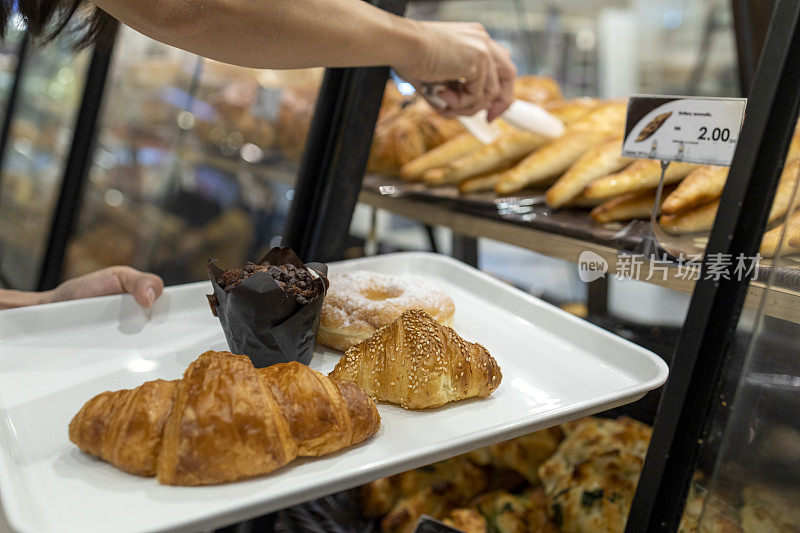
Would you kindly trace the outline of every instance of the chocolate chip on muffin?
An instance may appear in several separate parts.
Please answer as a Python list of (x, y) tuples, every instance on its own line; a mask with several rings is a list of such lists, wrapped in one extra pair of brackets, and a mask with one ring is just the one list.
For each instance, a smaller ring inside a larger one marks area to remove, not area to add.
[(268, 264), (262, 265), (247, 261), (241, 269), (229, 269), (223, 272), (217, 280), (219, 284), (225, 291), (229, 292), (256, 272), (262, 271), (270, 274), (283, 291), (293, 295), (298, 303), (305, 304), (309, 302), (322, 292), (323, 288), (322, 280), (311, 276), (307, 269), (297, 267), (291, 264), (279, 265), (272, 265)]

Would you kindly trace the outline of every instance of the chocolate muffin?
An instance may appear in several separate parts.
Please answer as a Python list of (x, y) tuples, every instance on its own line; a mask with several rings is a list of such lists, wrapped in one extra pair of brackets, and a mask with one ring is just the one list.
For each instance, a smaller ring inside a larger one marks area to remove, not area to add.
[(268, 263), (263, 265), (247, 261), (242, 268), (230, 269), (224, 271), (216, 281), (227, 293), (256, 272), (266, 272), (271, 276), (284, 292), (293, 295), (299, 304), (307, 304), (323, 291), (323, 283), (321, 279), (312, 277), (306, 268), (296, 266), (292, 264), (274, 265)]

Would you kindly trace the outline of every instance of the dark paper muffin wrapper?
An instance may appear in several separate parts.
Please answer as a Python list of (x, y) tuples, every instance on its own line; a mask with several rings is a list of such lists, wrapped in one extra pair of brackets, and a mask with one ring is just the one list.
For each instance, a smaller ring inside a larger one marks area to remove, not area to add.
[(229, 291), (225, 291), (216, 280), (225, 271), (219, 268), (214, 260), (208, 262), (208, 271), (215, 294), (207, 295), (212, 311), (220, 320), (230, 351), (234, 353), (247, 355), (258, 369), (275, 364), (296, 361), (307, 365), (311, 359), (316, 340), (323, 300), (329, 285), (327, 277), (327, 266), (321, 263), (303, 263), (290, 248), (272, 248), (258, 263), (277, 265), (291, 264), (297, 267), (306, 268), (316, 273), (322, 280), (322, 292), (306, 304), (299, 304), (293, 295), (285, 293), (268, 272), (256, 272)]

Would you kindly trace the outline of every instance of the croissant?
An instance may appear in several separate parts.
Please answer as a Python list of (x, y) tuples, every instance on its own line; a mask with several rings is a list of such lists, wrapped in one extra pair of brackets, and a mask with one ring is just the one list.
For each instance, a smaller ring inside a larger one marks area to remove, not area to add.
[[(584, 190), (585, 196), (589, 198), (609, 198), (624, 193), (652, 189), (658, 186), (661, 175), (661, 164), (658, 160), (646, 159), (644, 160), (637, 160), (621, 171), (596, 180), (589, 184)], [(688, 163), (676, 162), (671, 164), (667, 167), (664, 177), (665, 185), (676, 183), (684, 178), (700, 165)]]
[(583, 189), (591, 182), (610, 173), (619, 171), (633, 161), (632, 159), (622, 156), (622, 136), (617, 136), (599, 144), (588, 151), (575, 162), (556, 182), (546, 193), (546, 202), (550, 207), (555, 208), (563, 206), (580, 194)]
[(381, 420), (373, 402), (352, 383), (333, 380), (296, 362), (284, 363), (256, 370), (247, 357), (224, 352), (207, 351), (190, 364), (181, 380), (148, 382), (134, 389), (101, 393), (88, 401), (69, 424), (69, 438), (81, 449), (133, 474), (157, 477), (159, 482), (171, 485), (201, 485), (221, 483), (268, 473), (301, 456), (319, 456), (361, 442), (375, 433)]
[(482, 345), (465, 341), (452, 329), (438, 323), (430, 314), (418, 309), (412, 309), (402, 313), (394, 322), (377, 330), (374, 335), (349, 349), (339, 361), (329, 376), (335, 379), (351, 381), (376, 399), (398, 404), (407, 409), (421, 409), (441, 406), (449, 402), (476, 396), (487, 397), (499, 386), (502, 376), (499, 367), (494, 359)]
[(623, 130), (627, 103), (623, 101), (613, 101), (604, 104), (569, 126), (564, 135), (546, 144), (536, 151), (526, 157), (517, 165), (503, 174), (496, 187), (497, 193), (506, 194), (517, 191), (529, 185), (541, 183), (555, 178), (564, 172), (585, 153), (594, 146), (600, 143), (611, 135), (618, 134)]

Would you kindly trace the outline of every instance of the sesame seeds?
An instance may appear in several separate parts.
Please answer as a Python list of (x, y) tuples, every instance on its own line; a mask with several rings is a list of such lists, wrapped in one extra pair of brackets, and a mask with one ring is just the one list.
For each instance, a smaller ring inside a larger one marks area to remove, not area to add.
[[(421, 310), (411, 310), (403, 313), (400, 318), (388, 326), (381, 328), (375, 335), (351, 349), (337, 365), (337, 369), (342, 365), (352, 369), (354, 381), (380, 400), (396, 403), (407, 409), (438, 406), (451, 401), (474, 396), (486, 396), (495, 390), (501, 378), (496, 363), (482, 346), (464, 341), (452, 329), (440, 325), (427, 313)], [(381, 385), (387, 383), (385, 389), (381, 391)]]

